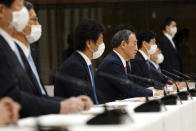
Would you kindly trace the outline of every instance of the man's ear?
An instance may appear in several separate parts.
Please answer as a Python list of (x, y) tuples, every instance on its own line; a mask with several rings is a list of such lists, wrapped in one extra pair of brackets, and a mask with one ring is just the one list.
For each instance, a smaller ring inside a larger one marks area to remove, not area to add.
[(123, 48), (125, 48), (127, 44), (128, 43), (124, 40), (120, 42), (122, 43), (119, 45)]
[(86, 48), (90, 49), (91, 47), (91, 41), (90, 40), (86, 40)]
[(142, 43), (142, 47), (146, 47), (146, 45), (144, 45), (148, 42), (144, 41)]

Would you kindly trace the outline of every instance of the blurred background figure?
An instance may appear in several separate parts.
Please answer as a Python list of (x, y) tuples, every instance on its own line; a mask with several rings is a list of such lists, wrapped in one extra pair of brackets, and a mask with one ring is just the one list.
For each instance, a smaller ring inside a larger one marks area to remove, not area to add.
[(175, 41), (173, 39), (175, 36), (177, 32), (177, 24), (175, 19), (170, 17), (169, 17), (164, 20), (164, 21), (161, 28), (162, 32), (163, 33), (161, 38), (159, 42), (160, 49), (161, 49), (163, 54), (165, 58), (165, 59), (161, 65), (161, 69), (168, 70), (166, 71), (173, 72), (174, 69), (175, 70), (182, 72), (183, 70), (182, 66), (182, 62), (181, 55), (179, 53), (178, 49), (177, 49)]

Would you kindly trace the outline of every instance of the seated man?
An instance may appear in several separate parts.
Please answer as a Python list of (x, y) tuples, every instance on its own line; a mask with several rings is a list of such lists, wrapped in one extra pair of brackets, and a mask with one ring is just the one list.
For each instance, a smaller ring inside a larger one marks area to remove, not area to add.
[[(150, 59), (150, 55), (154, 54), (156, 51), (157, 47), (156, 42), (155, 33), (151, 31), (143, 31), (139, 33), (138, 38), (138, 46), (139, 50), (136, 55), (135, 59), (131, 61), (131, 68), (132, 72), (131, 73), (139, 76), (147, 78), (151, 78), (151, 70)], [(143, 80), (137, 79), (136, 79), (135, 83), (142, 85), (142, 86), (147, 88), (151, 86), (156, 86), (153, 83), (149, 82), (144, 82)]]
[[(173, 84), (171, 85), (175, 88), (173, 89), (176, 89), (176, 85), (173, 83), (171, 79), (167, 79), (162, 76), (163, 75), (159, 74), (162, 73), (161, 69), (159, 65), (164, 61), (164, 57), (161, 50), (158, 47), (156, 51), (154, 54), (150, 55), (150, 64), (152, 68), (151, 69), (151, 78), (156, 80), (164, 84)], [(178, 81), (176, 82), (178, 86), (180, 89), (186, 87), (186, 83), (184, 82), (180, 82)], [(160, 73), (156, 73), (159, 72), (160, 72)]]
[[(73, 97), (66, 100), (59, 98), (49, 97), (43, 94), (39, 94), (36, 92), (41, 92), (40, 88), (34, 85), (28, 73), (29, 70), (33, 77), (33, 72), (25, 58), (21, 56), (22, 52), (18, 47), (11, 36), (13, 33), (20, 32), (18, 35), (22, 43), (27, 43), (28, 48), (28, 43), (26, 37), (25, 39), (24, 33), (25, 32), (21, 33), (26, 26), (29, 21), (29, 14), (27, 10), (24, 6), (23, 0), (1, 0), (0, 3), (0, 60), (1, 58), (0, 67), (0, 88), (1, 86), (0, 98), (3, 97), (8, 96), (18, 102), (22, 107), (20, 114), (21, 117), (35, 116), (56, 113), (66, 114), (72, 112), (76, 112), (84, 110), (89, 108), (92, 104), (91, 100), (85, 96)], [(25, 64), (26, 66), (22, 66)], [(32, 9), (31, 12), (32, 14)]]
[(0, 126), (4, 126), (10, 124), (17, 124), (19, 117), (19, 112), (20, 108), (21, 108), (19, 104), (15, 102), (11, 99), (7, 97), (0, 99), (0, 113), (1, 111), (0, 120)]
[(107, 77), (107, 78), (100, 75), (101, 72), (103, 72), (111, 75), (117, 78), (121, 79), (128, 80), (127, 73), (126, 61), (130, 59), (134, 59), (135, 56), (137, 51), (137, 40), (135, 34), (129, 30), (122, 30), (114, 34), (111, 44), (112, 42), (113, 51), (109, 54), (106, 57), (103, 61), (99, 66), (97, 71), (95, 75), (95, 80), (97, 89), (104, 93), (102, 97), (105, 97), (105, 101), (101, 101), (101, 103), (110, 102), (116, 100), (118, 100), (128, 98), (149, 95), (147, 96), (160, 95), (164, 92), (160, 91), (156, 91), (154, 89), (154, 93), (153, 94), (153, 90), (147, 89), (141, 87), (137, 87), (134, 85), (130, 85), (125, 83), (125, 82), (114, 80), (111, 78)]
[(65, 75), (72, 76), (70, 77), (76, 78), (89, 83), (89, 87), (85, 88), (81, 85), (70, 83), (70, 80), (63, 80), (56, 76), (55, 80), (55, 84), (54, 91), (55, 96), (58, 96), (67, 98), (71, 96), (85, 95), (89, 96), (93, 100), (95, 104), (99, 104), (99, 102), (97, 98), (97, 93), (95, 89), (94, 75), (91, 61), (98, 58), (103, 54), (105, 47), (104, 43), (103, 42), (103, 35), (104, 29), (103, 25), (93, 20), (82, 20), (84, 21), (80, 22), (76, 29), (74, 33), (75, 34), (75, 38), (74, 39), (76, 51), (62, 64), (59, 71), (58, 71), (62, 76)]

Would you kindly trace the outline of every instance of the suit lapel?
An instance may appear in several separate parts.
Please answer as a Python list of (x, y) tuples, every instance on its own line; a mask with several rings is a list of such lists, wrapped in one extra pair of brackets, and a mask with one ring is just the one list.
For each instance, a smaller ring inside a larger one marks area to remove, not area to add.
[(18, 59), (15, 54), (9, 46), (5, 39), (0, 35), (0, 38), (2, 42), (1, 43), (2, 48), (3, 46), (3, 50), (5, 50), (5, 55), (7, 62), (8, 65), (12, 71), (11, 72), (15, 74), (19, 80), (19, 83), (22, 84), (22, 82), (28, 83), (30, 85), (25, 85), (25, 87), (21, 85), (18, 87), (20, 88), (24, 91), (28, 91), (28, 93), (31, 89), (31, 92), (35, 92), (33, 93), (38, 92), (32, 87), (34, 87), (28, 76), (25, 71), (22, 67), (18, 60)]
[(77, 57), (84, 68), (86, 72), (88, 75), (88, 79), (91, 84), (91, 79), (89, 69), (87, 64), (83, 57), (78, 53), (76, 51), (74, 55)]

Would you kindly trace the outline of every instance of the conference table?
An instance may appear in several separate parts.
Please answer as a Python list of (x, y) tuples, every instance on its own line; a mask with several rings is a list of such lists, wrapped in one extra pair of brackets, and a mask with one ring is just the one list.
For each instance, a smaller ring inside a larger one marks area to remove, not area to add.
[[(182, 101), (182, 104), (178, 101), (177, 105), (172, 105), (162, 106), (161, 111), (159, 112), (142, 113), (138, 113), (134, 112), (134, 108), (140, 105), (145, 102), (145, 98), (141, 97), (137, 98), (133, 98), (106, 103), (106, 106), (110, 108), (110, 109), (123, 108), (128, 112), (128, 120), (121, 124), (115, 125), (87, 125), (86, 122), (98, 114), (103, 113), (105, 109), (104, 109), (103, 105), (94, 106), (89, 110), (78, 113), (72, 113), (65, 115), (60, 115), (54, 114), (46, 115), (38, 117), (32, 117), (21, 119), (20, 118), (18, 126), (12, 126), (4, 128), (0, 128), (0, 130), (7, 131), (12, 131), (10, 130), (19, 131), (35, 131), (38, 124), (46, 127), (51, 126), (65, 127), (71, 131), (104, 131), (108, 130), (117, 131), (121, 130), (122, 131), (196, 131), (196, 97), (193, 97), (186, 101)], [(190, 85), (193, 89), (194, 84)], [(157, 99), (155, 98), (149, 98), (152, 99)]]

